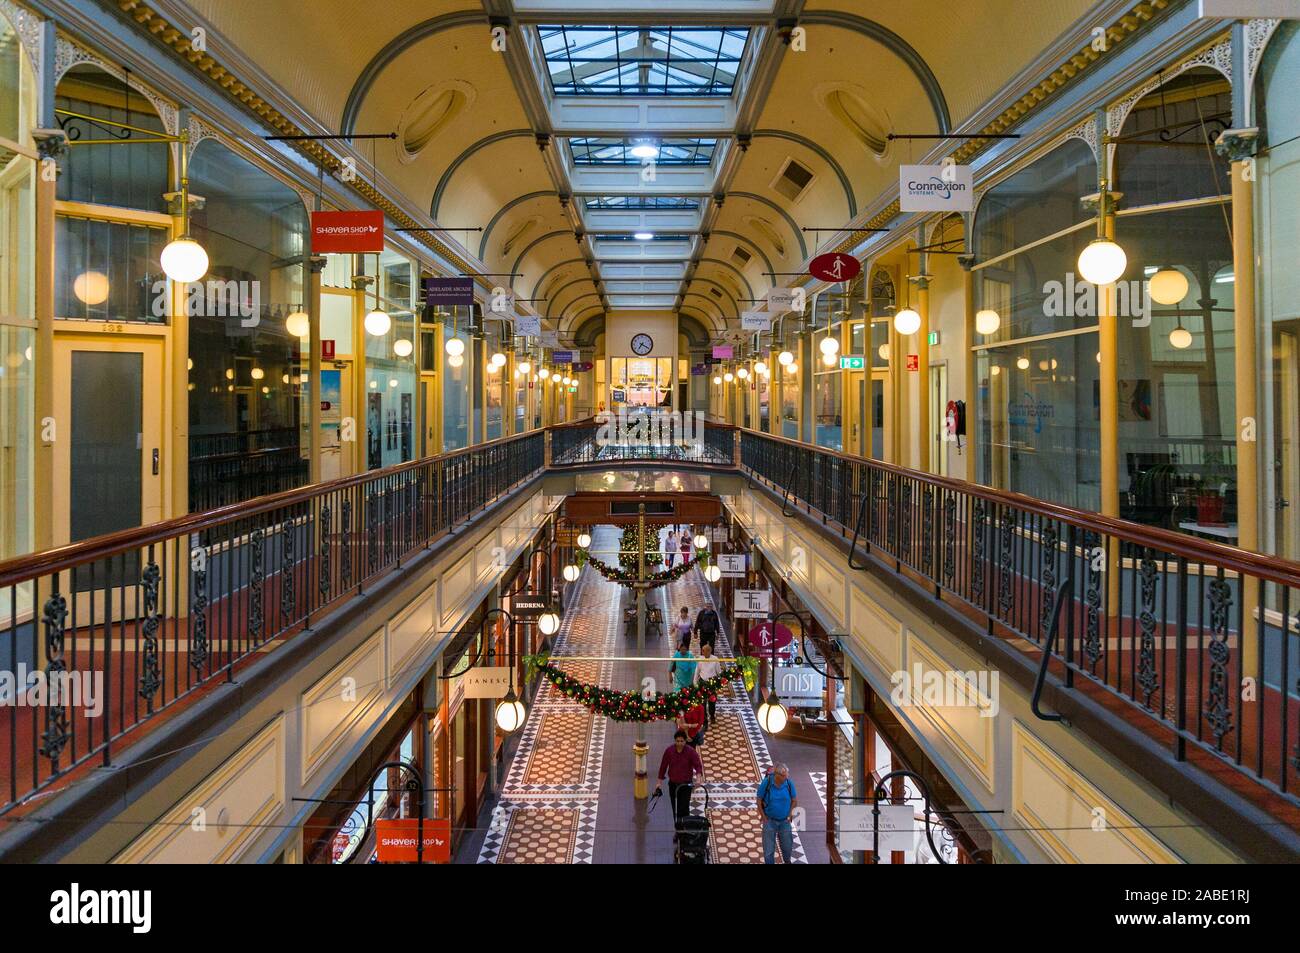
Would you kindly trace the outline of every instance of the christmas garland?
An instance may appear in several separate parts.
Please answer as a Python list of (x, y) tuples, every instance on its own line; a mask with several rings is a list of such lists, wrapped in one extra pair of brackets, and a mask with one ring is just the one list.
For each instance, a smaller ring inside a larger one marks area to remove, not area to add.
[[(631, 570), (615, 568), (596, 559), (588, 554), (584, 561), (589, 564), (606, 579), (623, 584), (635, 583), (639, 577), (635, 567)], [(682, 577), (698, 560), (693, 559), (668, 569), (649, 574), (645, 581), (647, 588), (655, 588)]]
[(700, 681), (674, 692), (643, 695), (634, 691), (619, 691), (583, 683), (549, 663), (549, 655), (542, 654), (524, 656), (525, 667), (530, 680), (538, 675), (545, 676), (561, 694), (582, 705), (592, 712), (620, 722), (649, 722), (669, 719), (707, 701), (716, 701), (718, 694), (727, 683), (738, 676), (743, 677), (747, 689), (752, 689), (758, 664), (757, 658), (740, 658), (722, 670), (718, 676)]

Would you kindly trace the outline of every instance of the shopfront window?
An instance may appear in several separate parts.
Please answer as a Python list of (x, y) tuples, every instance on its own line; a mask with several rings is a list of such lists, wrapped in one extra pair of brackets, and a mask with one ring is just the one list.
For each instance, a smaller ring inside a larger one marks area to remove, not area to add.
[(842, 373), (839, 368), (839, 351), (830, 352), (834, 357), (834, 364), (827, 364), (823, 357), (829, 353), (822, 350), (822, 342), (828, 340), (839, 342), (842, 337), (842, 325), (836, 323), (828, 329), (827, 333), (814, 335), (815, 365), (813, 388), (814, 437), (816, 445), (837, 451), (843, 451), (842, 384)]
[[(307, 361), (300, 340), (286, 329), (285, 318), (303, 307), (307, 216), (299, 194), (215, 140), (201, 142), (190, 161), (191, 189), (206, 200), (191, 216), (191, 234), (208, 252), (210, 263), (201, 294), (192, 295), (189, 319), (190, 388), (189, 397), (190, 508), (198, 511), (302, 485), (308, 474), (303, 394)], [(213, 291), (217, 282), (226, 290)]]
[[(1124, 195), (1114, 233), (1127, 254), (1129, 269), (1118, 284), (1117, 310), (1119, 413), (1120, 516), (1138, 522), (1235, 541), (1236, 510), (1234, 285), (1228, 164), (1212, 146), (1231, 120), (1231, 92), (1227, 80), (1215, 70), (1193, 69), (1173, 78), (1135, 104), (1124, 125), (1115, 154), (1115, 189)], [(1179, 300), (1161, 302), (1134, 292), (1161, 271), (1178, 273), (1187, 288)]]
[(672, 401), (673, 371), (672, 358), (659, 358), (615, 357), (610, 359), (611, 370), (610, 399), (611, 408), (615, 411), (624, 403), (630, 407), (670, 408)]
[(1270, 42), (1260, 66), (1255, 93), (1258, 125), (1268, 149), (1257, 158), (1258, 200), (1256, 246), (1261, 257), (1258, 284), (1259, 311), (1262, 324), (1261, 346), (1266, 349), (1260, 407), (1270, 408), (1271, 425), (1261, 429), (1260, 461), (1277, 461), (1272, 474), (1265, 473), (1263, 513), (1271, 514), (1261, 528), (1266, 549), (1290, 559), (1300, 558), (1300, 268), (1296, 268), (1296, 249), (1300, 248), (1300, 96), (1300, 24), (1284, 21)]
[(485, 439), (489, 441), (498, 439), (503, 435), (505, 380), (508, 364), (497, 366), (490, 361), (494, 349), (489, 347), (486, 354), (487, 358), (485, 384)]
[(977, 405), (972, 425), (980, 428), (978, 471), (982, 483), (1093, 511), (1100, 506), (1100, 390), (1096, 298), (1085, 293), (1073, 274), (1079, 252), (1092, 236), (1079, 197), (1096, 190), (1096, 167), (1090, 147), (1073, 139), (989, 191), (978, 208), (974, 241), (980, 261), (975, 276), (976, 309), (997, 312), (997, 328), (976, 338)]
[[(36, 343), (33, 276), (35, 244), (34, 194), (36, 166), (26, 132), (33, 85), (26, 53), (9, 21), (0, 13), (0, 137), (23, 149), (0, 150), (5, 160), (0, 166), (0, 561), (30, 552), (33, 541), (32, 513), (34, 452), (33, 433), (35, 385), (33, 374)], [(11, 591), (0, 592), (0, 614), (10, 609)], [(26, 592), (18, 591), (20, 603), (26, 598)]]
[(447, 452), (468, 446), (470, 431), (469, 427), (471, 363), (473, 350), (468, 333), (444, 324), (444, 341), (459, 340), (464, 349), (459, 356), (462, 360), (455, 362), (453, 356), (443, 351), (443, 451)]
[(799, 412), (800, 390), (797, 363), (780, 368), (780, 393), (781, 435), (791, 439), (799, 439)]
[(414, 350), (415, 318), (412, 299), (414, 264), (410, 259), (395, 251), (386, 250), (379, 255), (379, 297), (377, 305), (372, 295), (363, 306), (367, 312), (378, 305), (390, 316), (390, 327), (384, 335), (365, 333), (367, 392), (367, 469), (378, 469), (414, 459), (416, 368)]

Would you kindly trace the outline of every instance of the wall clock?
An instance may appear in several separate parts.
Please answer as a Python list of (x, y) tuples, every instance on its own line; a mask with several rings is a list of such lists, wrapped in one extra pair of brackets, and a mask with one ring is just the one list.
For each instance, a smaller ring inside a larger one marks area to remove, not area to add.
[(653, 340), (648, 334), (642, 333), (638, 333), (632, 337), (631, 342), (632, 350), (638, 355), (644, 356), (650, 353), (653, 349)]

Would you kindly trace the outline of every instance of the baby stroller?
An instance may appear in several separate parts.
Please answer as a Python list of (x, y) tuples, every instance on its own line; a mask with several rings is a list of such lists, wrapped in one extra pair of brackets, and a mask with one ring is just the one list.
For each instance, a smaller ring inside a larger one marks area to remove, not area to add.
[(705, 805), (703, 816), (690, 813), (683, 817), (676, 819), (677, 837), (674, 859), (675, 864), (707, 864), (709, 860), (710, 823), (708, 819), (709, 801), (708, 787), (704, 787)]

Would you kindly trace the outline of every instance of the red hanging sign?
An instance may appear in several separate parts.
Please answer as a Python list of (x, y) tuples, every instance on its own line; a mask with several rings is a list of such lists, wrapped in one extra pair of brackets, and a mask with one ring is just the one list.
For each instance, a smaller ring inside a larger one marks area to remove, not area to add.
[[(418, 818), (380, 819), (375, 822), (377, 858), (379, 862), (417, 862), (416, 844), (420, 823)], [(423, 820), (423, 863), (450, 863), (450, 819), (427, 819)]]
[(375, 253), (384, 251), (384, 216), (382, 211), (312, 211), (311, 216), (311, 249), (314, 254), (335, 253)]
[(828, 253), (813, 258), (809, 264), (809, 271), (812, 276), (825, 281), (834, 282), (850, 281), (861, 272), (861, 264), (857, 259), (850, 255), (839, 253)]
[(783, 624), (774, 624), (764, 621), (752, 626), (747, 635), (747, 640), (752, 650), (753, 655), (759, 658), (771, 658), (774, 651), (790, 645), (793, 640), (793, 632)]

